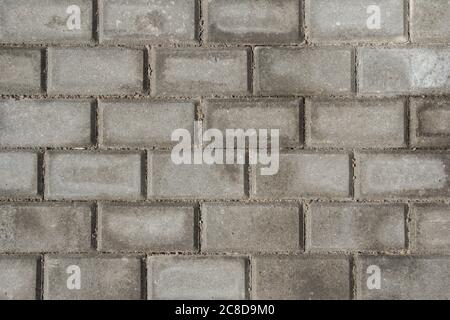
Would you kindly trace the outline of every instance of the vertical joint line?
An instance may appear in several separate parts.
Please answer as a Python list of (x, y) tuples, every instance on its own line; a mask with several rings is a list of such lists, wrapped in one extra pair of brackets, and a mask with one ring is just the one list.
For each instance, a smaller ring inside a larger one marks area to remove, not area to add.
[(201, 253), (202, 251), (202, 244), (203, 238), (202, 223), (203, 225), (202, 219), (201, 202), (197, 202), (194, 207), (194, 247), (197, 253)]
[(354, 254), (349, 257), (350, 275), (350, 281), (349, 285), (350, 289), (350, 300), (356, 300), (357, 298), (357, 289), (358, 291), (357, 284), (357, 274), (356, 259), (356, 255)]
[(350, 191), (350, 195), (351, 199), (355, 200), (356, 198), (356, 178), (357, 180), (356, 174), (356, 170), (357, 162), (355, 152), (353, 149), (350, 154), (350, 185), (349, 187)]
[(195, 3), (196, 8), (195, 9), (195, 22), (196, 20), (195, 27), (195, 35), (199, 44), (200, 47), (202, 47), (204, 42), (204, 26), (205, 20), (204, 22), (203, 7), (202, 0), (197, 0)]
[(41, 92), (46, 95), (48, 94), (48, 76), (49, 72), (48, 63), (48, 48), (43, 48), (45, 49), (41, 49)]
[(100, 220), (101, 210), (100, 206), (98, 202), (96, 202), (92, 205), (91, 209), (92, 215), (91, 225), (92, 223), (91, 243), (93, 250), (98, 251), (101, 249), (100, 238)]
[(100, 7), (103, 5), (99, 2), (102, 0), (94, 0), (93, 3), (93, 14), (92, 19), (93, 23), (92, 28), (92, 36), (96, 44), (100, 44), (100, 27), (101, 23), (100, 12)]
[(410, 149), (411, 147), (411, 123), (410, 104), (410, 99), (408, 96), (404, 102), (405, 106), (405, 143), (407, 148)]
[(254, 79), (255, 65), (255, 61), (254, 46), (251, 46), (248, 51), (248, 68), (247, 66), (248, 72), (248, 76), (247, 74), (248, 80), (248, 91), (251, 95), (255, 95), (254, 90)]
[(143, 74), (143, 90), (144, 94), (149, 95), (150, 95), (150, 78), (151, 74), (150, 63), (150, 50), (151, 50), (149, 46), (145, 46), (145, 47), (143, 51), (143, 65), (144, 69)]
[(352, 84), (355, 96), (356, 95), (358, 95), (359, 86), (358, 83), (358, 66), (359, 68), (358, 61), (358, 48), (356, 47), (353, 48), (352, 57), (352, 73), (353, 77)]
[(147, 261), (148, 255), (146, 254), (142, 257), (141, 258), (141, 299), (144, 300), (148, 300), (147, 283), (147, 272), (148, 274), (147, 267)]
[(37, 182), (37, 186), (38, 190), (37, 191), (42, 200), (44, 200), (45, 196), (45, 150), (39, 152), (37, 162), (38, 160), (37, 167), (37, 177), (38, 181)]

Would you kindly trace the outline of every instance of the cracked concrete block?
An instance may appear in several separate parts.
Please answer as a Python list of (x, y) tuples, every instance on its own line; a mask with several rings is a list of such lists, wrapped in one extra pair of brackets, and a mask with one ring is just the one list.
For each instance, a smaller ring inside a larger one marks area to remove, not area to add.
[(193, 206), (187, 205), (128, 205), (104, 204), (101, 208), (99, 233), (100, 235), (99, 243), (102, 251), (150, 251), (154, 252), (167, 251), (194, 251), (196, 246), (196, 218)]
[(421, 48), (366, 48), (358, 49), (358, 83), (359, 93), (363, 95), (380, 95), (423, 94), (443, 94), (450, 93), (450, 49), (446, 47), (425, 47)]
[(0, 48), (0, 94), (18, 95), (37, 94), (41, 93), (41, 51), (36, 49), (22, 49), (16, 48), (14, 49)]
[(207, 42), (218, 43), (245, 43), (250, 44), (269, 43), (273, 44), (294, 43), (302, 41), (303, 37), (301, 33), (301, 1), (295, 0), (203, 0), (204, 15), (206, 20), (205, 37)]
[(91, 206), (87, 204), (67, 204), (59, 203), (55, 204), (37, 203), (22, 203), (18, 204), (0, 204), (0, 252), (14, 253), (21, 252), (25, 253), (34, 252), (88, 252), (91, 248)]
[(38, 157), (36, 153), (24, 151), (2, 151), (0, 154), (0, 198), (38, 198)]
[(99, 103), (100, 117), (102, 124), (101, 132), (102, 136), (102, 143), (107, 146), (118, 147), (171, 147), (177, 143), (171, 140), (172, 133), (177, 129), (186, 129), (193, 135), (196, 110), (194, 102), (167, 102), (145, 101), (116, 100), (114, 101), (102, 101)]
[(247, 277), (248, 263), (245, 258), (235, 257), (207, 256), (209, 257), (167, 256), (153, 256), (148, 258), (147, 263), (147, 277), (148, 299), (153, 300), (218, 300), (241, 300), (247, 298)]
[(302, 248), (303, 236), (301, 212), (300, 208), (296, 205), (282, 204), (244, 204), (222, 203), (202, 203), (202, 250), (206, 252), (268, 252), (291, 251), (298, 251)]
[(120, 152), (96, 152), (57, 151), (46, 154), (46, 180), (45, 197), (49, 199), (96, 200), (106, 200), (110, 199), (119, 200), (135, 200), (142, 199), (144, 195), (142, 159), (143, 155), (139, 152), (132, 152), (128, 153)]
[(176, 49), (161, 49), (157, 48), (154, 52), (153, 63), (152, 67), (153, 73), (151, 84), (152, 88), (151, 91), (153, 96), (170, 96), (191, 97), (203, 95), (207, 96), (218, 95), (248, 95), (250, 90), (248, 74), (248, 61), (249, 51), (246, 49), (222, 49), (218, 48), (204, 49), (198, 48)]
[(187, 43), (196, 41), (196, 23), (197, 9), (195, 0), (174, 0), (170, 1), (162, 0), (109, 0), (101, 2), (100, 14), (102, 14), (101, 23), (100, 42), (127, 43)]
[(350, 299), (350, 266), (347, 258), (338, 256), (298, 256), (276, 255), (263, 255), (254, 257), (252, 265), (253, 293), (253, 299), (260, 300), (270, 300), (274, 299), (291, 300), (346, 300)]
[(347, 95), (353, 92), (353, 83), (352, 79), (353, 67), (352, 59), (353, 53), (351, 49), (342, 48), (338, 49), (322, 48), (294, 48), (256, 47), (255, 52), (255, 60), (256, 68), (254, 74), (254, 87), (257, 95), (327, 94), (334, 94)]
[(367, 250), (378, 251), (401, 250), (406, 248), (406, 209), (404, 205), (355, 204), (353, 203), (318, 203), (316, 202), (309, 205), (308, 216), (307, 238), (309, 242), (307, 248), (308, 250), (319, 251), (336, 251), (345, 250), (358, 251)]
[[(141, 261), (138, 257), (132, 256), (87, 256), (73, 255), (69, 256), (47, 255), (44, 261), (44, 300), (137, 300), (142, 297), (141, 280)], [(79, 290), (76, 286), (77, 282), (76, 283), (78, 277), (80, 285)]]
[(0, 300), (35, 300), (38, 296), (38, 279), (37, 275), (38, 271), (39, 259), (37, 256), (22, 256), (0, 255), (0, 280)]
[(135, 94), (143, 92), (144, 74), (144, 54), (142, 50), (136, 49), (112, 48), (79, 48), (50, 48), (48, 52), (48, 91), (50, 94), (101, 95), (106, 95)]
[[(93, 0), (3, 0), (0, 9), (0, 43), (32, 43), (88, 43), (92, 40), (93, 34)], [(74, 19), (79, 20), (79, 25), (76, 24)]]
[(92, 144), (93, 127), (91, 101), (85, 100), (0, 100), (0, 117), (2, 125), (0, 127), (0, 145), (7, 147), (75, 147), (88, 146)]

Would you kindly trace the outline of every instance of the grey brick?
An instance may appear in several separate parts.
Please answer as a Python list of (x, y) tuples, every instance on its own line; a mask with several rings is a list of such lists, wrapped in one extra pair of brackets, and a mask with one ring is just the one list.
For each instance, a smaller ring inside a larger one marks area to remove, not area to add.
[(15, 48), (17, 49), (0, 49), (0, 76), (0, 94), (37, 94), (41, 92), (41, 50), (23, 49)]
[[(357, 299), (369, 299), (373, 300), (377, 299), (388, 300), (407, 300), (450, 299), (450, 294), (448, 289), (450, 285), (450, 279), (448, 275), (450, 272), (450, 259), (442, 257), (396, 256), (382, 257), (367, 256), (356, 259), (357, 273), (357, 286), (360, 290), (357, 294)], [(368, 273), (369, 266), (376, 266), (380, 268), (381, 274), (381, 288), (369, 290), (367, 284), (369, 277), (374, 273)]]
[(0, 252), (80, 252), (90, 250), (91, 244), (91, 209), (89, 205), (77, 204), (36, 204), (32, 203), (24, 204), (8, 204), (0, 205), (0, 243)]
[(351, 49), (323, 48), (280, 48), (258, 47), (255, 50), (255, 60), (256, 66), (254, 87), (257, 94), (262, 95), (293, 94), (350, 94), (352, 91), (352, 58), (353, 54)]
[(172, 1), (156, 0), (136, 0), (132, 1), (124, 0), (110, 0), (106, 1), (101, 1), (100, 11), (102, 24), (101, 25), (101, 34), (100, 38), (101, 42), (127, 43), (193, 43), (196, 39), (196, 30), (195, 26), (196, 18), (196, 7), (195, 0), (176, 0)]
[(404, 198), (408, 197), (413, 198), (447, 197), (450, 196), (450, 179), (449, 175), (450, 167), (450, 156), (447, 154), (431, 153), (427, 154), (409, 153), (405, 154), (388, 154), (361, 154), (357, 155), (357, 163), (356, 171), (357, 183), (355, 188), (359, 196), (363, 198), (369, 197), (374, 198)]
[[(406, 9), (405, 1), (401, 0), (361, 0), (357, 1), (351, 0), (306, 0), (306, 22), (308, 29), (310, 39), (314, 42), (406, 42), (406, 38), (405, 7)], [(368, 21), (374, 13), (370, 6), (378, 6), (380, 10), (380, 29), (368, 28)]]
[(193, 206), (183, 205), (155, 205), (149, 206), (145, 205), (120, 205), (106, 204), (102, 206), (100, 218), (100, 242), (102, 251), (191, 251), (195, 250), (195, 216)]
[(290, 153), (280, 154), (279, 172), (275, 175), (269, 176), (264, 176), (259, 174), (261, 165), (253, 166), (252, 171), (253, 176), (252, 195), (258, 198), (293, 198), (315, 196), (342, 197), (348, 197), (350, 194), (350, 160), (349, 155), (345, 154), (315, 153), (308, 153), (304, 152), (298, 153)]
[(206, 28), (205, 33), (206, 41), (210, 42), (241, 43), (259, 43), (263, 44), (268, 43), (276, 44), (281, 43), (293, 43), (301, 41), (303, 37), (300, 30), (301, 20), (301, 16), (300, 1), (296, 0), (203, 0), (203, 7), (205, 12)]
[(179, 128), (187, 129), (193, 135), (193, 131), (195, 116), (195, 104), (191, 102), (170, 102), (134, 101), (122, 100), (120, 101), (103, 101), (99, 103), (101, 118), (103, 126), (103, 144), (109, 146), (132, 146), (136, 147), (149, 146), (157, 146), (162, 147), (175, 145), (170, 139), (173, 131)]
[(97, 94), (112, 95), (141, 93), (143, 89), (144, 63), (142, 50), (115, 48), (50, 48), (48, 54), (48, 92), (52, 94), (69, 94), (92, 95)]
[(0, 152), (0, 198), (36, 198), (38, 195), (38, 159), (37, 154), (32, 152), (10, 151)]
[(417, 147), (450, 147), (450, 103), (447, 99), (435, 98), (437, 99), (412, 98), (410, 104), (411, 106), (410, 117), (411, 115), (410, 136), (412, 146)]
[(308, 249), (313, 250), (334, 251), (345, 250), (371, 250), (375, 251), (398, 250), (405, 249), (406, 233), (406, 213), (404, 205), (389, 205), (367, 204), (345, 203), (311, 203), (308, 218), (308, 232), (307, 239), (309, 239)]
[(411, 37), (413, 42), (420, 42), (424, 43), (428, 42), (439, 43), (450, 43), (450, 3), (446, 0), (435, 0), (431, 1), (427, 0), (412, 0), (410, 12), (411, 16)]
[(362, 94), (384, 94), (386, 95), (418, 93), (450, 93), (450, 49), (443, 47), (438, 47), (434, 48), (367, 48), (359, 49), (358, 58), (359, 69), (358, 72), (359, 92)]
[(350, 299), (350, 267), (347, 259), (339, 256), (331, 256), (325, 257), (304, 255), (304, 256), (271, 255), (267, 256), (258, 256), (253, 259), (252, 267), (253, 271), (252, 280), (253, 278), (253, 298), (259, 300), (275, 299), (292, 300), (337, 300)]
[[(141, 262), (139, 258), (132, 256), (64, 256), (49, 255), (45, 257), (44, 274), (44, 299), (51, 300), (136, 300), (141, 298)], [(67, 285), (71, 272), (67, 268), (71, 266), (78, 266), (80, 270), (81, 289), (69, 289)]]
[(37, 282), (38, 258), (33, 256), (0, 256), (0, 276), (0, 300), (33, 300), (37, 298)]
[(307, 140), (306, 144), (310, 146), (321, 147), (346, 147), (350, 148), (359, 147), (406, 147), (405, 126), (406, 117), (405, 108), (405, 104), (403, 100), (354, 100), (320, 99), (316, 99), (308, 100), (305, 107), (305, 115), (306, 123), (305, 127)]
[(422, 205), (415, 205), (413, 209), (413, 221), (415, 228), (413, 229), (414, 235), (413, 239), (415, 242), (415, 249), (419, 251), (449, 251), (450, 247), (450, 205), (424, 204)]
[(208, 96), (217, 95), (247, 95), (250, 89), (248, 75), (248, 59), (249, 51), (246, 49), (209, 49), (190, 48), (186, 49), (155, 49), (152, 68), (153, 72), (153, 77), (151, 82), (152, 90), (152, 95), (161, 96), (193, 96), (204, 95)]
[(91, 121), (92, 115), (91, 102), (83, 100), (79, 101), (57, 100), (58, 101), (40, 100), (0, 100), (0, 117), (2, 124), (0, 127), (0, 145), (8, 147), (32, 147), (37, 146), (72, 147), (87, 146), (91, 145), (92, 125)]
[(243, 165), (233, 164), (235, 165), (212, 165), (204, 164), (200, 165), (176, 164), (172, 162), (170, 153), (153, 152), (149, 154), (148, 162), (149, 182), (148, 191), (149, 197), (162, 198), (212, 198), (216, 199), (241, 198), (245, 197), (244, 186), (244, 170)]
[(301, 243), (303, 238), (301, 225), (300, 210), (297, 205), (269, 204), (265, 205), (261, 204), (252, 204), (206, 203), (202, 205), (202, 219), (203, 223), (202, 232), (202, 250), (208, 252), (263, 252), (296, 251), (300, 250), (302, 245)]
[[(93, 7), (92, 0), (36, 0), (32, 1), (26, 0), (3, 0), (0, 10), (0, 42), (5, 43), (83, 43), (88, 43), (92, 40), (93, 28)], [(69, 30), (67, 24), (72, 13), (67, 13), (68, 8), (74, 5), (80, 9), (80, 29)]]
[(147, 266), (148, 294), (148, 299), (155, 300), (169, 299), (210, 300), (231, 300), (245, 299), (247, 296), (247, 277), (246, 273), (248, 268), (246, 259), (237, 257), (197, 257), (193, 256), (189, 257), (185, 256), (153, 256), (148, 258)]
[(144, 190), (143, 185), (142, 154), (138, 152), (123, 153), (115, 152), (92, 153), (84, 152), (50, 152), (45, 156), (46, 168), (46, 177), (45, 197), (51, 199), (125, 199), (134, 200), (142, 198)]
[(303, 114), (303, 105), (301, 101), (297, 99), (256, 99), (246, 100), (216, 99), (206, 101), (202, 111), (205, 115), (203, 125), (205, 129), (213, 128), (218, 129), (225, 134), (226, 129), (253, 129), (257, 130), (264, 129), (268, 130), (269, 135), (271, 129), (278, 129), (280, 136), (280, 145), (286, 147), (291, 146), (293, 147), (302, 145), (302, 126), (301, 118)]

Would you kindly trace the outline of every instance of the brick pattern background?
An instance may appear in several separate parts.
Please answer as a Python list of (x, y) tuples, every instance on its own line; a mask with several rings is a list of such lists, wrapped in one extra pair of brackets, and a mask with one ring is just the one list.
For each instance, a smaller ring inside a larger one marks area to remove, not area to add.
[[(227, 299), (450, 299), (450, 2), (446, 0), (172, 0), (2, 0), (0, 10), (0, 299), (166, 299), (174, 298)], [(240, 165), (214, 166), (175, 166), (170, 159), (170, 133), (178, 127), (193, 131), (193, 120), (202, 118), (212, 128), (281, 128), (280, 172), (274, 176), (259, 176), (258, 166)], [(82, 271), (82, 289), (67, 290), (67, 266), (78, 265)], [(373, 264), (382, 268), (381, 290), (368, 290), (366, 269)], [(68, 6), (80, 7), (81, 29), (67, 30)], [(380, 29), (367, 29), (370, 5), (379, 5), (381, 17)]]

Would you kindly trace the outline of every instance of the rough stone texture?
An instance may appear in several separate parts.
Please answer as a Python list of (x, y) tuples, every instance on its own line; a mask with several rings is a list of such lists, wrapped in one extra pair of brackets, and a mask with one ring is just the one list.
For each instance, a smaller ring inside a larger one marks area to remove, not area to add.
[(300, 211), (298, 206), (294, 205), (270, 204), (249, 204), (245, 205), (224, 203), (206, 203), (202, 205), (202, 216), (203, 224), (202, 233), (203, 237), (202, 242), (202, 250), (209, 252), (266, 252), (289, 251), (297, 251), (301, 249), (302, 236)]
[(291, 43), (300, 42), (303, 37), (300, 30), (301, 22), (301, 12), (300, 5), (301, 1), (295, 0), (203, 0), (203, 6), (205, 13), (206, 26), (205, 37), (207, 42), (226, 43)]
[(102, 138), (103, 144), (107, 146), (119, 147), (136, 146), (134, 147), (153, 146), (164, 147), (173, 146), (176, 142), (171, 142), (171, 136), (173, 131), (180, 128), (187, 130), (193, 134), (195, 115), (195, 104), (190, 102), (163, 102), (141, 101), (118, 100), (114, 101), (104, 101), (100, 102), (100, 112), (102, 124)]
[(329, 203), (312, 203), (309, 207), (307, 234), (308, 244), (307, 249), (312, 250), (332, 251), (347, 250), (357, 251), (366, 250), (380, 251), (405, 249), (406, 241), (406, 211), (404, 205), (379, 205), (363, 204), (341, 203), (337, 204)]
[(356, 157), (358, 162), (356, 178), (357, 184), (355, 188), (361, 197), (366, 198), (407, 198), (450, 197), (450, 180), (449, 176), (450, 166), (450, 157), (448, 154), (432, 153), (409, 153), (407, 154), (361, 154)]
[(226, 165), (209, 165), (205, 164), (199, 165), (178, 165), (172, 162), (170, 153), (160, 152), (149, 153), (148, 162), (148, 191), (149, 197), (160, 198), (207, 198), (219, 199), (240, 198), (244, 197), (244, 170), (243, 165), (234, 164)]
[(434, 99), (430, 98), (426, 99), (422, 98), (413, 98), (410, 103), (411, 107), (410, 113), (411, 119), (410, 130), (411, 144), (415, 147), (450, 147), (450, 102), (446, 99)]
[(350, 268), (348, 260), (343, 257), (297, 256), (270, 255), (266, 256), (256, 256), (253, 260), (252, 266), (253, 274), (253, 298), (259, 300), (275, 299), (290, 300), (332, 300), (349, 299), (350, 295)]
[(450, 2), (447, 0), (435, 0), (431, 1), (427, 0), (411, 0), (411, 37), (413, 42), (430, 43), (450, 43)]
[(46, 198), (51, 199), (107, 199), (111, 198), (118, 199), (136, 200), (142, 198), (144, 193), (142, 174), (142, 154), (138, 152), (123, 153), (115, 152), (102, 153), (72, 152), (51, 152), (46, 155), (46, 177), (47, 185), (45, 191)]
[(144, 55), (142, 50), (114, 48), (51, 48), (48, 53), (48, 91), (52, 94), (78, 94), (82, 95), (103, 94), (132, 94), (143, 92), (144, 62)]
[(22, 100), (18, 101), (12, 100), (0, 100), (0, 145), (7, 147), (31, 147), (35, 146), (72, 147), (89, 146), (92, 142), (92, 110), (90, 101), (42, 100)]
[(450, 247), (450, 205), (421, 204), (423, 205), (415, 205), (413, 212), (413, 223), (415, 227), (414, 230), (415, 249), (419, 251), (431, 251), (442, 252), (449, 251)]
[(310, 146), (319, 147), (335, 147), (333, 146), (353, 148), (358, 147), (406, 147), (405, 127), (406, 117), (404, 100), (352, 100), (323, 99), (317, 98), (307, 101), (305, 108), (305, 118), (306, 144)]
[[(404, 13), (406, 6), (404, 0), (361, 0), (357, 1), (351, 0), (305, 0), (307, 23), (309, 34), (309, 38), (314, 42), (406, 42), (406, 26)], [(380, 11), (380, 28), (370, 28), (368, 27), (374, 12), (371, 6), (377, 6)]]
[(41, 92), (41, 51), (36, 49), (8, 49), (0, 48), (0, 94), (37, 94)]
[(280, 145), (284, 147), (294, 147), (302, 144), (302, 136), (303, 132), (302, 127), (303, 103), (297, 99), (255, 99), (247, 100), (225, 99), (215, 99), (213, 100), (207, 100), (204, 104), (202, 110), (204, 117), (203, 125), (204, 129), (218, 129), (225, 134), (227, 129), (240, 129), (247, 130), (249, 129), (262, 130), (266, 129), (270, 137), (270, 130), (279, 129)]
[(19, 252), (85, 252), (90, 250), (91, 246), (91, 206), (84, 204), (22, 204), (0, 204), (0, 252), (8, 252), (12, 253)]
[(38, 261), (38, 257), (32, 256), (12, 256), (0, 255), (0, 300), (33, 300), (37, 298), (37, 293), (38, 285), (37, 281)]
[(257, 47), (255, 50), (255, 61), (256, 65), (254, 87), (257, 94), (262, 95), (305, 94), (350, 94), (352, 91), (352, 50), (348, 49), (312, 48), (281, 48)]
[(147, 264), (147, 275), (148, 281), (147, 285), (148, 293), (147, 297), (152, 300), (171, 299), (198, 300), (207, 300), (211, 299), (228, 300), (245, 299), (247, 296), (247, 262), (245, 258), (233, 257), (216, 257), (212, 256), (206, 257), (158, 256), (148, 257)]
[(2, 151), (0, 154), (0, 198), (34, 198), (38, 196), (38, 159), (36, 153), (23, 151)]
[(259, 198), (290, 198), (295, 199), (299, 197), (308, 197), (320, 195), (330, 197), (348, 197), (350, 194), (350, 157), (346, 154), (338, 154), (324, 153), (322, 154), (301, 152), (301, 153), (280, 154), (279, 172), (275, 175), (269, 176), (264, 176), (259, 174), (261, 165), (253, 166), (252, 175), (252, 196)]
[(450, 93), (450, 49), (447, 47), (424, 48), (367, 48), (359, 49), (358, 56), (358, 71), (359, 93), (372, 95), (377, 94), (389, 95), (419, 93), (427, 94)]
[(102, 16), (101, 42), (129, 43), (141, 43), (139, 42), (164, 43), (168, 42), (173, 43), (194, 42), (196, 39), (196, 29), (195, 25), (196, 7), (195, 0), (174, 0), (170, 1), (162, 0), (109, 0), (100, 2), (104, 5), (100, 9)]
[[(49, 300), (135, 300), (140, 299), (142, 295), (141, 284), (141, 262), (138, 257), (130, 256), (123, 256), (119, 257), (109, 256), (64, 256), (50, 255), (45, 257), (44, 274), (44, 299)], [(67, 273), (69, 266), (78, 266), (80, 271), (81, 287), (79, 290), (75, 289), (68, 289), (67, 283), (72, 273)]]
[(249, 91), (248, 66), (248, 57), (249, 53), (247, 49), (207, 49), (190, 48), (186, 49), (155, 49), (152, 68), (153, 74), (151, 83), (152, 89), (151, 88), (152, 95), (159, 96), (194, 96), (203, 95), (207, 96), (216, 95), (247, 95)]
[[(93, 32), (92, 28), (93, 6), (92, 0), (3, 0), (0, 9), (0, 43), (88, 43), (91, 41)], [(80, 29), (69, 30), (68, 21), (70, 21), (71, 13), (66, 13), (71, 6), (77, 6), (80, 10)]]
[[(442, 257), (398, 256), (380, 257), (367, 256), (358, 258), (356, 262), (357, 270), (357, 285), (358, 289), (357, 298), (362, 299), (402, 299), (407, 300), (450, 299), (450, 294), (448, 289), (450, 285), (450, 279), (448, 275), (450, 271), (450, 259)], [(378, 266), (381, 271), (381, 288), (369, 290), (367, 284), (368, 278), (372, 274), (367, 274), (367, 268), (373, 265)]]
[(153, 205), (149, 206), (139, 205), (132, 206), (128, 205), (122, 205), (106, 204), (101, 207), (100, 222), (100, 246), (102, 251), (134, 251), (138, 250), (143, 251), (193, 251), (195, 248), (195, 216), (193, 207), (186, 205)]

